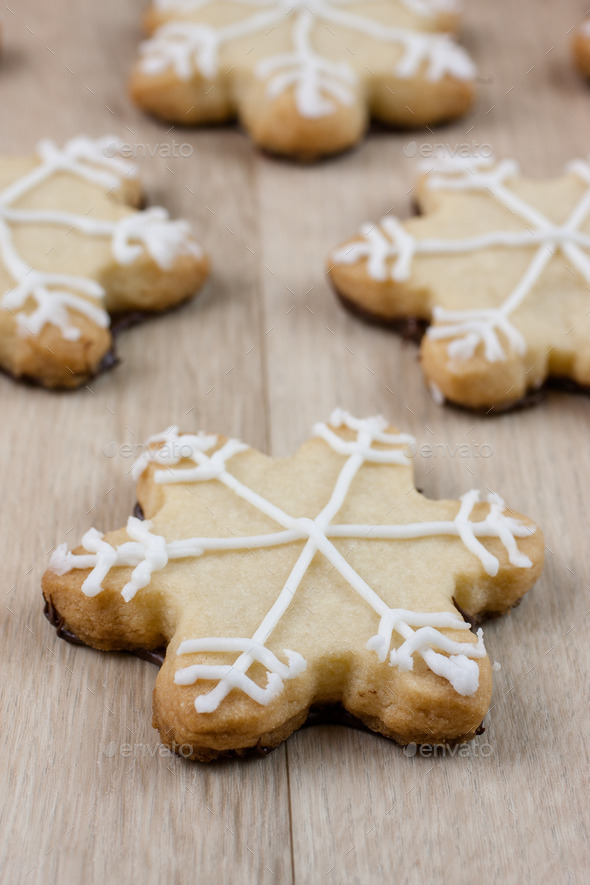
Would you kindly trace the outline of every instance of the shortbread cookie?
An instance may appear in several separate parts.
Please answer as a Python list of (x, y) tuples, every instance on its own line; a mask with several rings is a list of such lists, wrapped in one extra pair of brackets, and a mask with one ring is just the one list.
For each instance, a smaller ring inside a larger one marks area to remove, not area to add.
[(579, 27), (576, 31), (574, 36), (573, 45), (574, 57), (579, 68), (584, 75), (590, 77), (590, 19), (586, 19)]
[(346, 305), (374, 319), (396, 326), (409, 318), (431, 323), (422, 341), (421, 356), (425, 376), (435, 396), (466, 407), (487, 410), (512, 408), (551, 378), (585, 387), (590, 386), (590, 165), (584, 161), (571, 162), (563, 178), (536, 182), (522, 177), (514, 160), (447, 160), (420, 180), (417, 189), (418, 206), (425, 216), (404, 221), (388, 216), (377, 224), (365, 224), (358, 237), (341, 246), (329, 258), (329, 271), (334, 286)]
[(450, 119), (466, 112), (473, 100), (475, 68), (468, 55), (447, 32), (457, 27), (459, 4), (454, 0), (201, 0), (157, 0), (146, 17), (150, 38), (142, 44), (131, 82), (132, 97), (143, 109), (171, 122), (183, 124), (212, 124), (238, 117), (257, 144), (270, 152), (308, 160), (342, 151), (359, 142), (372, 118), (388, 125), (417, 127)]
[(490, 705), (491, 669), (480, 631), (474, 636), (462, 614), (474, 620), (507, 611), (527, 592), (542, 571), (543, 536), (530, 521), (508, 510), (499, 496), (470, 491), (458, 501), (429, 501), (413, 488), (411, 459), (414, 439), (393, 429), (380, 417), (358, 420), (337, 409), (329, 424), (317, 424), (313, 436), (291, 459), (271, 459), (237, 441), (207, 434), (179, 435), (175, 427), (152, 439), (136, 466), (139, 503), (147, 519), (129, 518), (126, 528), (104, 535), (92, 528), (72, 553), (64, 545), (56, 549), (42, 583), (46, 601), (63, 626), (86, 644), (101, 649), (168, 649), (154, 692), (154, 722), (165, 744), (203, 762), (229, 752), (276, 746), (304, 722), (312, 705), (338, 703), (372, 729), (400, 743), (456, 741), (473, 737)]
[(198, 290), (207, 276), (207, 260), (185, 221), (171, 221), (166, 210), (158, 207), (137, 211), (142, 194), (133, 164), (117, 156), (118, 140), (109, 137), (95, 141), (81, 136), (60, 147), (49, 141), (40, 142), (36, 156), (0, 158), (0, 368), (14, 377), (29, 380), (50, 388), (74, 388), (84, 383), (104, 366), (114, 347), (109, 323), (112, 315), (160, 312), (185, 300)]

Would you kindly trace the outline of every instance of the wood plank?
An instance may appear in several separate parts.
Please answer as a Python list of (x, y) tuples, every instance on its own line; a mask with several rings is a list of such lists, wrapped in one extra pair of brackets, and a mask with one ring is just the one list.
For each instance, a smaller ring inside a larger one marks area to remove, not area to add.
[[(376, 133), (357, 151), (313, 168), (297, 168), (258, 155), (239, 131), (171, 131), (133, 109), (123, 87), (139, 36), (143, 0), (69, 3), (23, 0), (2, 12), (4, 53), (0, 67), (1, 151), (29, 151), (40, 138), (112, 132), (135, 144), (186, 142), (195, 150), (191, 158), (140, 160), (150, 201), (192, 219), (213, 260), (214, 275), (206, 293), (195, 304), (120, 337), (123, 365), (76, 394), (52, 395), (0, 380), (3, 506), (0, 510), (3, 674), (0, 702), (9, 751), (1, 774), (0, 863), (8, 881), (126, 881), (379, 882), (584, 881), (589, 866), (587, 709), (590, 666), (587, 637), (590, 595), (585, 489), (590, 468), (589, 399), (554, 393), (538, 409), (488, 420), (434, 405), (424, 388), (414, 346), (347, 315), (329, 290), (324, 274), (326, 254), (363, 221), (390, 211), (411, 213), (415, 161), (403, 155), (408, 143), (491, 144), (499, 155), (516, 156), (532, 174), (549, 175), (590, 148), (590, 90), (570, 66), (568, 32), (584, 12), (578, 3), (472, 3), (467, 14), (465, 40), (481, 65), (479, 105), (470, 117), (432, 133)], [(515, 612), (485, 628), (490, 655), (502, 663), (484, 735), (454, 755), (408, 754), (380, 738), (340, 728), (308, 728), (266, 759), (204, 767), (162, 753), (149, 719), (155, 668), (134, 659), (73, 648), (57, 640), (41, 614), (39, 583), (51, 545), (68, 538), (73, 544), (90, 525), (111, 526), (124, 522), (135, 501), (124, 444), (132, 447), (169, 424), (226, 431), (278, 456), (292, 452), (337, 404), (363, 415), (382, 411), (435, 452), (416, 459), (417, 482), (430, 496), (453, 497), (469, 487), (498, 488), (512, 505), (536, 518), (547, 534), (548, 562), (542, 581)], [(466, 444), (468, 456), (453, 455), (454, 447)]]

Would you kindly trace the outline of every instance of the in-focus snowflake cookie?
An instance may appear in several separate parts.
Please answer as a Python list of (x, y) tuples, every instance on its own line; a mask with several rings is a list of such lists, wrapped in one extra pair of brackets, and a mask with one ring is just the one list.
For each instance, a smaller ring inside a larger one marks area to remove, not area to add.
[(135, 468), (139, 503), (147, 519), (130, 517), (126, 528), (104, 535), (91, 528), (73, 553), (64, 545), (56, 549), (42, 583), (46, 602), (61, 626), (87, 644), (100, 649), (168, 649), (154, 691), (154, 722), (164, 743), (204, 762), (223, 754), (277, 746), (306, 720), (311, 706), (338, 703), (372, 729), (401, 743), (457, 741), (473, 737), (490, 705), (492, 673), (480, 630), (475, 636), (463, 616), (476, 620), (509, 610), (534, 583), (543, 569), (543, 534), (527, 519), (507, 509), (500, 496), (469, 491), (458, 501), (430, 501), (414, 489), (411, 462), (414, 439), (393, 429), (380, 417), (359, 420), (338, 409), (327, 424), (316, 424), (313, 437), (291, 458), (271, 459), (237, 441), (207, 434), (181, 435), (174, 427), (152, 439)]
[(422, 341), (421, 358), (426, 378), (435, 396), (471, 408), (487, 410), (512, 408), (551, 379), (572, 386), (590, 387), (590, 165), (585, 161), (572, 162), (562, 178), (543, 181), (525, 179), (512, 159), (497, 162), (492, 159), (442, 161), (417, 184), (417, 199), (424, 216), (403, 221), (388, 216), (377, 224), (364, 224), (358, 237), (341, 246), (328, 259), (332, 283), (346, 305), (372, 319), (395, 325), (417, 320), (430, 324)]
[(348, 149), (362, 138), (371, 117), (388, 125), (412, 127), (437, 123), (465, 113), (473, 101), (475, 69), (472, 60), (448, 33), (458, 27), (458, 0), (158, 0), (147, 15), (148, 40), (142, 44), (131, 82), (131, 93), (139, 106), (163, 119), (182, 124), (212, 124), (238, 117), (258, 145), (271, 152), (307, 160)]
[(118, 141), (110, 137), (94, 140), (80, 136), (60, 147), (47, 139), (38, 145), (36, 156), (0, 158), (0, 368), (16, 378), (28, 380), (50, 388), (75, 388), (112, 362), (111, 316), (164, 311), (190, 297), (201, 287), (207, 275), (208, 262), (185, 220), (170, 220), (166, 209), (155, 207), (138, 212), (141, 192), (134, 165), (117, 155)]

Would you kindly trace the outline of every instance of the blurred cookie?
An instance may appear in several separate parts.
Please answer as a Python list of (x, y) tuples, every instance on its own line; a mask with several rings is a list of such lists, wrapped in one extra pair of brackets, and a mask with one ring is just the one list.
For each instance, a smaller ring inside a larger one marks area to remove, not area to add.
[(183, 124), (212, 124), (238, 117), (255, 142), (267, 151), (309, 161), (350, 148), (362, 138), (371, 117), (387, 125), (416, 127), (434, 124), (466, 113), (473, 100), (475, 68), (468, 55), (448, 34), (458, 26), (459, 3), (454, 0), (300, 0), (286, 3), (273, 0), (157, 0), (146, 17), (149, 39), (142, 44), (131, 82), (131, 94), (140, 107), (168, 121)]
[(208, 273), (208, 262), (185, 220), (170, 220), (165, 208), (137, 209), (142, 196), (134, 165), (118, 156), (116, 138), (94, 140), (79, 136), (60, 147), (47, 140), (40, 143), (35, 156), (0, 158), (0, 368), (15, 378), (29, 380), (49, 388), (73, 388), (83, 384), (105, 366), (113, 347), (110, 325), (112, 315), (161, 312), (191, 297), (202, 285)]
[(585, 160), (571, 163), (562, 178), (540, 181), (523, 178), (516, 162), (508, 160), (452, 158), (437, 164), (417, 183), (416, 196), (422, 216), (404, 221), (388, 216), (379, 223), (364, 225), (358, 235), (333, 252), (328, 261), (332, 283), (346, 305), (372, 319), (396, 326), (409, 320), (430, 323), (422, 341), (421, 361), (425, 376), (436, 398), (479, 410), (504, 409), (516, 406), (532, 391), (538, 390), (550, 378), (584, 387), (590, 387), (590, 165)]

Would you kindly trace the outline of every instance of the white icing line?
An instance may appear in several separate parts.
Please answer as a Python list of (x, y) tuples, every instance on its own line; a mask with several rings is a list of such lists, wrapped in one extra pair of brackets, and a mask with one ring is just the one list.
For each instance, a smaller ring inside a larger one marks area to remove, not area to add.
[(123, 178), (136, 178), (134, 165), (117, 156), (110, 156), (122, 147), (116, 138), (109, 137), (96, 140), (80, 137), (67, 142), (62, 149), (47, 139), (38, 145), (39, 165), (0, 192), (0, 258), (15, 285), (0, 296), (0, 308), (17, 314), (18, 329), (23, 336), (38, 335), (47, 323), (56, 326), (67, 341), (77, 341), (81, 333), (72, 320), (72, 312), (80, 313), (102, 328), (109, 327), (110, 319), (104, 308), (105, 291), (95, 280), (71, 275), (42, 272), (28, 265), (20, 255), (13, 240), (11, 225), (51, 225), (75, 231), (86, 236), (110, 239), (114, 261), (121, 265), (128, 265), (146, 252), (163, 271), (170, 270), (179, 255), (189, 254), (201, 259), (202, 251), (192, 236), (188, 222), (170, 220), (166, 210), (156, 207), (127, 216), (115, 222), (93, 218), (59, 210), (14, 208), (12, 204), (33, 191), (54, 175), (65, 173), (98, 185), (108, 191), (119, 187)]
[(294, 49), (292, 53), (273, 56), (261, 61), (256, 69), (259, 78), (267, 81), (267, 93), (272, 99), (279, 96), (293, 86), (295, 87), (295, 97), (298, 110), (303, 117), (314, 119), (324, 117), (334, 112), (338, 105), (349, 106), (353, 103), (354, 93), (358, 78), (350, 65), (344, 62), (334, 63), (315, 53), (311, 44), (311, 37), (316, 14), (306, 7), (301, 12), (293, 27), (293, 37)]
[[(358, 420), (341, 410), (334, 411), (329, 425), (317, 424), (313, 433), (345, 459), (328, 503), (315, 518), (293, 517), (239, 481), (228, 469), (228, 462), (249, 449), (237, 440), (229, 440), (218, 450), (208, 455), (217, 443), (216, 436), (179, 434), (175, 426), (149, 440), (147, 450), (138, 461), (136, 476), (140, 476), (152, 462), (168, 469), (155, 471), (154, 478), (159, 483), (218, 481), (282, 527), (279, 531), (244, 537), (191, 538), (169, 542), (152, 532), (153, 523), (130, 517), (127, 528), (130, 540), (114, 548), (93, 528), (81, 540), (88, 554), (71, 554), (64, 544), (54, 552), (49, 566), (60, 576), (74, 569), (92, 569), (81, 587), (86, 596), (100, 594), (103, 582), (114, 567), (133, 567), (133, 571), (121, 593), (128, 602), (170, 561), (198, 557), (208, 552), (268, 548), (303, 541), (290, 575), (252, 637), (246, 638), (207, 637), (182, 641), (177, 654), (239, 652), (232, 665), (195, 664), (178, 670), (174, 681), (185, 686), (203, 680), (217, 682), (214, 687), (194, 700), (198, 713), (212, 712), (233, 689), (241, 690), (260, 704), (267, 704), (282, 691), (284, 679), (294, 678), (306, 669), (303, 657), (285, 649), (288, 665), (281, 663), (265, 644), (290, 605), (315, 555), (320, 552), (380, 618), (377, 634), (368, 640), (367, 648), (376, 652), (379, 659), (406, 670), (413, 668), (413, 655), (419, 654), (431, 670), (447, 679), (459, 694), (469, 695), (477, 691), (479, 674), (475, 660), (486, 655), (480, 630), (477, 644), (459, 643), (440, 633), (440, 629), (469, 630), (468, 626), (455, 612), (419, 613), (390, 608), (346, 560), (330, 539), (349, 538), (398, 541), (439, 536), (456, 537), (478, 559), (489, 576), (497, 575), (500, 562), (483, 545), (480, 539), (499, 538), (515, 567), (531, 568), (531, 561), (519, 550), (515, 539), (530, 535), (536, 530), (506, 515), (504, 503), (497, 495), (487, 496), (488, 514), (476, 523), (471, 518), (474, 507), (482, 500), (475, 490), (463, 495), (454, 520), (392, 525), (343, 525), (333, 524), (361, 467), (367, 463), (403, 465), (408, 461), (398, 447), (414, 440), (409, 435), (387, 433), (387, 422), (381, 417)], [(245, 674), (256, 660), (267, 669), (267, 685), (263, 689)], [(346, 442), (334, 431), (344, 426), (356, 433), (355, 441)], [(396, 649), (390, 649), (394, 631), (405, 641)], [(193, 462), (194, 467), (171, 468), (181, 462)]]
[(445, 397), (442, 391), (438, 385), (434, 382), (430, 381), (428, 385), (429, 391), (433, 400), (437, 406), (442, 406), (445, 401)]
[(486, 192), (500, 204), (522, 219), (526, 227), (519, 231), (494, 230), (480, 235), (449, 240), (438, 238), (417, 239), (406, 230), (399, 219), (386, 216), (379, 225), (364, 224), (360, 230), (360, 238), (334, 251), (331, 256), (335, 264), (352, 265), (366, 259), (368, 276), (380, 281), (406, 282), (410, 280), (415, 257), (474, 253), (484, 249), (538, 247), (521, 279), (499, 307), (476, 310), (448, 310), (436, 305), (433, 309), (433, 323), (427, 330), (427, 336), (433, 340), (449, 340), (448, 353), (451, 358), (465, 360), (472, 358), (480, 344), (489, 363), (507, 360), (506, 350), (499, 337), (500, 332), (514, 352), (523, 356), (527, 349), (526, 339), (510, 318), (529, 296), (556, 253), (562, 251), (590, 287), (590, 258), (581, 250), (590, 248), (590, 236), (578, 229), (590, 213), (590, 166), (582, 161), (569, 164), (568, 172), (575, 174), (589, 186), (564, 224), (555, 224), (511, 190), (505, 182), (518, 174), (518, 165), (510, 159), (493, 166), (489, 158), (479, 160), (455, 157), (438, 162), (427, 178), (427, 186), (434, 190)]

